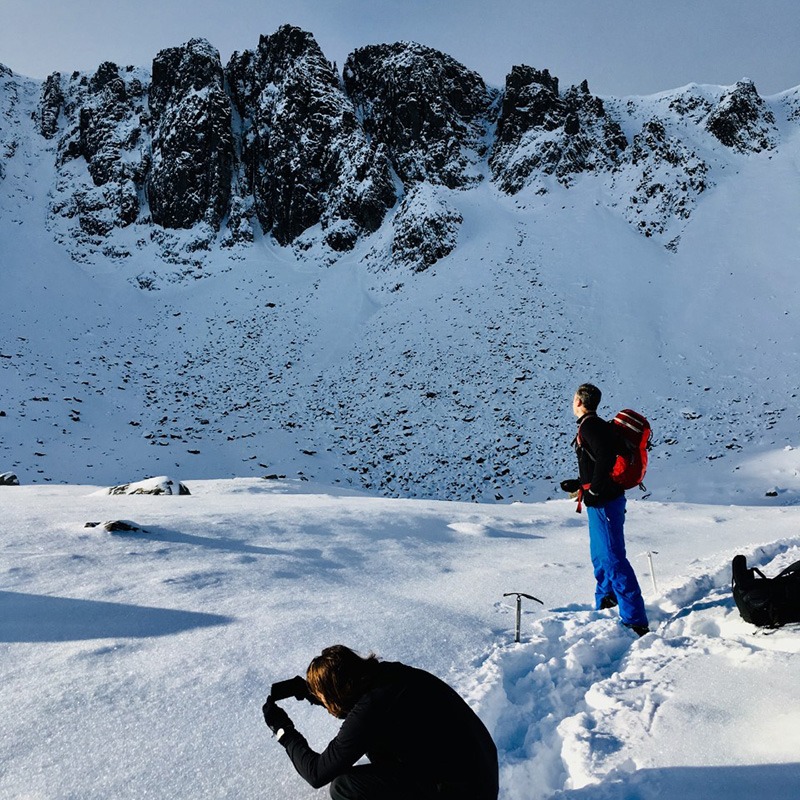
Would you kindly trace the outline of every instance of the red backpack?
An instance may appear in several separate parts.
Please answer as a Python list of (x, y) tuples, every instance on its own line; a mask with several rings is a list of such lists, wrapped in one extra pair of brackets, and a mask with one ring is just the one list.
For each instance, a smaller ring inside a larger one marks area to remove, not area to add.
[(635, 411), (628, 409), (624, 409), (617, 414), (611, 422), (615, 427), (623, 444), (622, 449), (623, 453), (617, 457), (611, 473), (612, 480), (627, 490), (638, 486), (642, 486), (648, 463), (648, 451), (651, 447), (652, 430), (649, 421), (642, 415)]

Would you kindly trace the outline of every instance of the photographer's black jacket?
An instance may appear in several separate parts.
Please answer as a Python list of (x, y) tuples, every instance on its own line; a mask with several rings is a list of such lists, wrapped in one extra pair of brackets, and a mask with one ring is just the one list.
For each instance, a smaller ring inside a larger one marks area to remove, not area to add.
[(624, 494), (623, 488), (611, 479), (610, 475), (620, 449), (619, 437), (612, 424), (602, 419), (593, 412), (589, 412), (578, 420), (578, 433), (575, 444), (581, 485), (590, 487), (583, 494), (583, 502), (588, 506), (602, 506)]
[(373, 764), (402, 766), (403, 774), (434, 791), (438, 788), (445, 794), (475, 800), (496, 800), (498, 793), (498, 764), (495, 744), (482, 722), (462, 698), (448, 685), (430, 673), (395, 662), (378, 662), (371, 686), (344, 719), (340, 731), (321, 754), (314, 752), (300, 732), (289, 729), (280, 740), (300, 775), (315, 788), (322, 787), (349, 769), (365, 754)]

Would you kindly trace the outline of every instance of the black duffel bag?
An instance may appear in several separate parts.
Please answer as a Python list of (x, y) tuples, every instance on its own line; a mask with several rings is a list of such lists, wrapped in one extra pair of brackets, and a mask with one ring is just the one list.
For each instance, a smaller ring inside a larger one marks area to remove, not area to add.
[(745, 556), (737, 555), (732, 560), (732, 590), (734, 599), (742, 617), (746, 622), (763, 627), (778, 627), (787, 623), (800, 622), (800, 561), (793, 563), (773, 578), (768, 578), (757, 568), (748, 568)]

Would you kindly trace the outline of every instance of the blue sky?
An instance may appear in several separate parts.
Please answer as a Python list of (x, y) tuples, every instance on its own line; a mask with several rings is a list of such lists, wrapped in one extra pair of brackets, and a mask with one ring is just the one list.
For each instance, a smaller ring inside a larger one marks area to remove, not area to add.
[(158, 50), (201, 36), (217, 47), (225, 63), (233, 51), (255, 48), (260, 34), (269, 34), (286, 22), (311, 30), (328, 58), (342, 65), (348, 53), (362, 45), (411, 39), (444, 51), (481, 74), (490, 84), (501, 85), (512, 65), (522, 63), (548, 70), (559, 78), (563, 87), (587, 78), (593, 92), (608, 95), (649, 94), (694, 82), (727, 85), (749, 76), (765, 96), (800, 84), (800, 2), (793, 0), (429, 0), (191, 0), (0, 0), (0, 61), (22, 75), (41, 79), (52, 71), (93, 70), (104, 60), (149, 67)]

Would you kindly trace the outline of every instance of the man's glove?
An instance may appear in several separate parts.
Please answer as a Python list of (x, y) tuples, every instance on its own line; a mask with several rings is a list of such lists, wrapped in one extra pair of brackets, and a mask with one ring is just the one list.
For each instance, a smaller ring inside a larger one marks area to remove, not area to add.
[(576, 494), (581, 488), (581, 484), (579, 479), (568, 479), (561, 482), (560, 486), (563, 491), (572, 494)]
[(273, 734), (277, 734), (281, 729), (285, 732), (294, 729), (294, 725), (286, 712), (278, 706), (272, 696), (268, 696), (266, 703), (263, 705), (262, 710), (265, 722)]
[(312, 694), (305, 679), (299, 676), (286, 680), (277, 682), (271, 685), (270, 696), (276, 702), (292, 697), (299, 701), (304, 700), (316, 705), (321, 705), (320, 701)]

